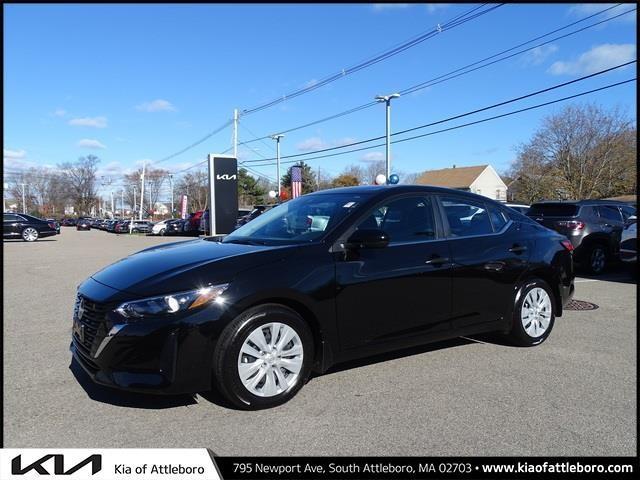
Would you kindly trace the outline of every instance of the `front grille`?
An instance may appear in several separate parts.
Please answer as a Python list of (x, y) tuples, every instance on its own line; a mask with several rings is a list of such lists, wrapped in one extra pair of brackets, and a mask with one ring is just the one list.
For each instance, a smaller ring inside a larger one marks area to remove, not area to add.
[[(109, 309), (108, 305), (94, 302), (79, 294), (78, 294), (74, 308), (74, 316), (82, 326), (84, 331), (84, 337), (82, 340), (76, 331), (73, 335), (75, 343), (80, 353), (84, 356), (90, 359), (95, 350), (106, 334), (106, 314)], [(82, 301), (84, 310), (80, 317), (80, 305)]]

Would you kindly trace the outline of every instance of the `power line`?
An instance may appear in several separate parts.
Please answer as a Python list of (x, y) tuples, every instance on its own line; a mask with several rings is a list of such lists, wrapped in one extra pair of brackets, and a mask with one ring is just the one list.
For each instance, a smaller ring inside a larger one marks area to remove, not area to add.
[[(427, 127), (457, 119), (501, 106), (534, 96), (594, 77), (629, 65), (638, 62), (634, 60), (607, 69), (572, 80), (565, 82), (504, 101), (500, 102), (478, 109), (453, 116), (440, 120), (393, 133), (392, 136), (399, 135), (411, 131)], [(371, 142), (385, 138), (384, 135), (339, 146), (331, 147), (298, 154), (294, 154), (280, 157), (281, 159), (292, 158), (296, 158), (349, 147)], [(275, 158), (269, 158), (267, 159), (254, 159), (244, 161), (251, 163), (267, 160), (275, 160)]]
[[(569, 96), (517, 110), (471, 122), (427, 133), (392, 141), (393, 144), (409, 141), (424, 137), (433, 135), (466, 127), (513, 115), (535, 109), (572, 99), (618, 86), (635, 81), (635, 76), (634, 78), (619, 82)], [(344, 152), (339, 152), (302, 159), (306, 161), (342, 155), (367, 150), (374, 148), (385, 146), (385, 142), (370, 146), (354, 149)], [(299, 160), (292, 160), (280, 163), (295, 163)], [(262, 164), (259, 166), (264, 166), (275, 165), (275, 163)]]
[[(619, 14), (556, 37), (485, 64), (475, 67), (475, 66), (531, 43), (604, 13), (623, 4), (617, 4), (551, 31), (492, 55), (458, 68), (449, 72), (406, 88), (399, 92), (404, 95), (442, 83), (514, 57), (548, 44), (554, 41), (560, 40), (613, 20), (637, 10), (633, 8)], [(338, 113), (294, 127), (277, 131), (280, 133), (285, 134), (349, 115), (376, 105), (377, 101), (371, 101)], [(254, 135), (254, 139), (239, 143), (245, 145), (251, 143), (268, 139), (269, 135), (259, 137)]]
[(312, 91), (368, 67), (394, 56), (427, 40), (446, 30), (452, 29), (465, 23), (488, 13), (504, 5), (504, 4), (495, 5), (472, 15), (472, 13), (488, 4), (484, 4), (479, 7), (475, 7), (471, 10), (455, 17), (447, 22), (404, 42), (393, 48), (357, 64), (330, 75), (313, 84), (297, 90), (257, 106), (243, 110), (241, 115), (248, 115), (271, 107), (290, 99)]

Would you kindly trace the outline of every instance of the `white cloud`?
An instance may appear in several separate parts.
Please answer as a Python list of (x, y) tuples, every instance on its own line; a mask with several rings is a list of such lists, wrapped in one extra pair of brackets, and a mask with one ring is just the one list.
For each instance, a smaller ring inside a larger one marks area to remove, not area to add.
[(64, 117), (67, 113), (67, 111), (61, 108), (57, 108), (53, 113), (54, 116), (60, 117)]
[(14, 150), (6, 149), (7, 148), (3, 149), (3, 157), (5, 160), (10, 159), (24, 159), (26, 156), (26, 151), (22, 149), (18, 150)]
[(304, 84), (304, 88), (310, 88), (318, 84), (318, 80), (316, 79), (312, 79), (310, 80)]
[[(578, 17), (583, 17), (595, 14), (613, 6), (613, 4), (593, 3), (587, 4), (577, 4), (570, 7), (567, 13), (571, 16)], [(600, 20), (613, 17), (622, 13), (628, 10), (628, 5), (620, 5), (620, 7), (612, 8), (600, 16), (594, 18)], [(618, 21), (628, 23), (634, 23), (636, 19), (636, 16), (633, 12), (628, 14), (617, 17), (614, 21)]]
[(124, 174), (124, 170), (121, 164), (117, 161), (113, 161), (104, 166), (98, 170), (96, 174), (99, 179), (102, 176), (109, 176), (116, 177), (120, 176)]
[(435, 4), (426, 4), (426, 7), (429, 14), (432, 14), (440, 10), (441, 10), (445, 9), (449, 7), (449, 4), (443, 3), (437, 3)]
[(375, 11), (379, 11), (391, 9), (408, 8), (406, 7), (412, 6), (412, 4), (406, 3), (377, 3), (373, 5), (373, 10)]
[(363, 154), (360, 160), (363, 162), (377, 162), (385, 159), (385, 154), (381, 152), (370, 152)]
[(106, 146), (99, 141), (94, 139), (81, 139), (77, 144), (77, 146), (82, 148), (97, 149), (106, 149)]
[(347, 145), (353, 143), (357, 141), (357, 139), (350, 137), (346, 137), (341, 139), (330, 141), (326, 141), (318, 137), (313, 137), (306, 139), (296, 145), (297, 149), (304, 152), (318, 150), (327, 148), (336, 147)]
[(310, 151), (317, 150), (329, 147), (329, 144), (320, 138), (318, 137), (311, 137), (297, 144), (298, 151)]
[(636, 56), (636, 46), (633, 44), (603, 44), (594, 47), (590, 50), (582, 54), (576, 59), (569, 61), (558, 61), (552, 64), (548, 70), (549, 73), (556, 75), (591, 74), (624, 63), (634, 60)]
[(526, 65), (534, 65), (534, 66), (542, 64), (548, 57), (552, 55), (557, 51), (558, 51), (558, 47), (554, 44), (549, 44), (541, 46), (535, 48), (526, 53), (522, 58), (522, 63)]
[(107, 118), (102, 116), (97, 117), (89, 117), (77, 118), (71, 119), (68, 123), (73, 126), (83, 126), (97, 128), (107, 128)]
[(148, 112), (170, 111), (174, 111), (177, 109), (169, 101), (162, 99), (157, 99), (150, 102), (145, 102), (135, 107), (138, 110)]

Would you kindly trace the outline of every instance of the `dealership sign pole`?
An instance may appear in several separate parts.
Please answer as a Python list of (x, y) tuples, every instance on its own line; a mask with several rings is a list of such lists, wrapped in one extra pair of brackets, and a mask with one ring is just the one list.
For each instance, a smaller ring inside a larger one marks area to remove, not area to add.
[(209, 229), (211, 236), (221, 235), (231, 233), (235, 227), (238, 211), (238, 198), (237, 159), (232, 156), (209, 154), (208, 159), (209, 193), (210, 202), (209, 223)]

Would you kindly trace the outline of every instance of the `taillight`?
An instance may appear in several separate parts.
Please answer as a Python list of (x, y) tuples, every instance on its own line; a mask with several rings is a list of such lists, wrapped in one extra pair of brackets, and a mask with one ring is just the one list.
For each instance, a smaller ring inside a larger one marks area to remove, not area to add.
[(564, 227), (569, 229), (572, 230), (580, 230), (584, 229), (585, 225), (585, 223), (580, 221), (570, 220), (572, 221), (560, 221), (556, 222), (556, 225), (560, 227)]
[(568, 240), (561, 240), (561, 242), (560, 242), (567, 251), (572, 252), (574, 249), (574, 247), (572, 243)]

